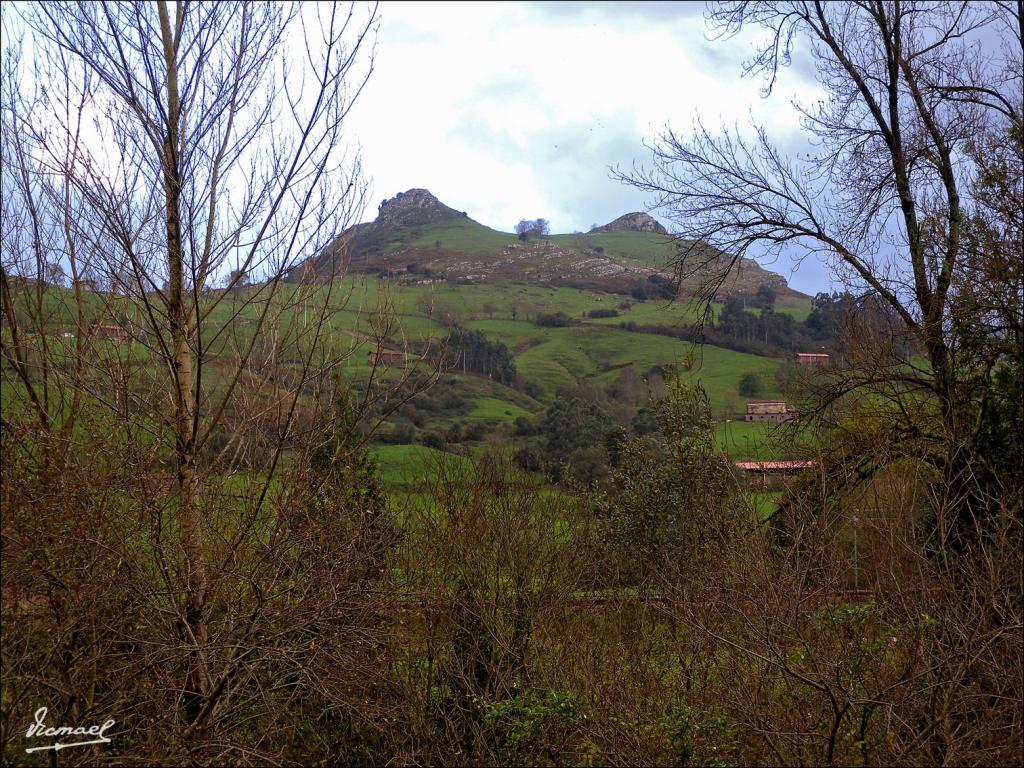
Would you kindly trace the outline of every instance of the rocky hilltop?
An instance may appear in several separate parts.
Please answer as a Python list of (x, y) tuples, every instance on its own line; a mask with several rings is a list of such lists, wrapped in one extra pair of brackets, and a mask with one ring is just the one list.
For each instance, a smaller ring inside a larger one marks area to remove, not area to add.
[[(647, 293), (667, 284), (678, 245), (654, 218), (643, 212), (630, 212), (586, 233), (531, 236), (524, 240), (511, 233), (491, 229), (441, 202), (427, 189), (413, 188), (380, 202), (375, 220), (350, 227), (319, 255), (292, 271), (288, 280), (313, 280), (347, 272), (376, 274), (406, 282), (430, 284), (438, 280), (468, 283), (565, 285), (635, 295)], [(760, 268), (754, 261), (743, 260), (742, 267), (720, 287), (719, 294), (754, 294), (761, 284), (786, 291), (786, 279)], [(695, 291), (698, 279), (681, 287), (684, 293)]]
[(467, 217), (466, 212), (458, 212), (442, 203), (426, 189), (413, 188), (382, 201), (378, 208), (378, 215), (374, 224), (384, 227), (422, 227)]
[(310, 263), (314, 272), (319, 274), (332, 273), (338, 268), (338, 262), (366, 262), (387, 257), (391, 244), (400, 243), (434, 228), (464, 224), (482, 227), (465, 213), (457, 211), (439, 201), (428, 189), (412, 188), (382, 201), (378, 207), (378, 214), (374, 221), (356, 224), (337, 236), (330, 246), (308, 263), (294, 270), (286, 280), (305, 279), (310, 272)]
[(667, 230), (651, 216), (643, 212), (630, 212), (605, 225), (591, 229), (589, 233), (616, 232), (627, 231), (646, 232), (663, 235), (668, 235)]

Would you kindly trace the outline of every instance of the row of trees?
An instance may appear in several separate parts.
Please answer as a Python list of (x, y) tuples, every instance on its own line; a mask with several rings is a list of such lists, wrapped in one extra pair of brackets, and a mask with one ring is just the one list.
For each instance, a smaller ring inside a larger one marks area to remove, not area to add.
[[(707, 323), (704, 327), (709, 340), (726, 347), (742, 346), (743, 351), (757, 351), (763, 354), (787, 354), (796, 351), (826, 348), (835, 353), (851, 329), (869, 327), (878, 332), (899, 332), (899, 321), (888, 307), (870, 292), (859, 297), (845, 291), (819, 294), (812, 300), (812, 310), (802, 324), (797, 322), (790, 314), (773, 310), (773, 300), (768, 300), (756, 314), (746, 308), (747, 302), (739, 296), (728, 296), (716, 321)], [(907, 353), (909, 341), (904, 333), (903, 339), (893, 336), (892, 342), (902, 355)]]

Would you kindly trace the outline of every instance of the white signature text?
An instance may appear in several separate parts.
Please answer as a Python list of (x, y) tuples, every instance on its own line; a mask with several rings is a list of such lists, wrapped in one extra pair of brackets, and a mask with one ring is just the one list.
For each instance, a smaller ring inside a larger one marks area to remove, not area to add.
[(51, 749), (55, 751), (70, 747), (104, 743), (110, 743), (111, 739), (104, 734), (115, 725), (115, 720), (109, 719), (102, 725), (94, 725), (87, 727), (73, 727), (69, 726), (55, 727), (48, 727), (45, 721), (48, 713), (48, 707), (41, 707), (35, 713), (35, 722), (28, 727), (26, 738), (48, 738), (71, 737), (72, 739), (80, 737), (92, 737), (87, 739), (65, 743), (58, 741), (53, 744), (25, 749), (28, 753)]

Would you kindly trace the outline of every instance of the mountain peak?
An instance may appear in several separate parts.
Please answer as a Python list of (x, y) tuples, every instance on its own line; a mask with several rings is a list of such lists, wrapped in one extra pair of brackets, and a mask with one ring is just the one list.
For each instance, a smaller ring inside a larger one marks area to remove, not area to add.
[(605, 225), (591, 229), (591, 233), (627, 231), (648, 232), (664, 235), (668, 234), (666, 229), (651, 216), (643, 212), (630, 212)]
[(383, 200), (378, 209), (378, 215), (375, 223), (379, 225), (402, 226), (410, 226), (425, 225), (463, 217), (467, 214), (456, 211), (440, 202), (429, 190), (421, 188), (413, 188), (404, 192), (400, 192), (394, 197)]

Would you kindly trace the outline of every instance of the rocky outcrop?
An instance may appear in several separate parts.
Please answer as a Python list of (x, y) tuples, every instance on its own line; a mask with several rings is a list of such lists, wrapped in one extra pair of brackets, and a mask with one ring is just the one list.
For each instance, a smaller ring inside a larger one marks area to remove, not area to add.
[(379, 226), (390, 227), (405, 227), (422, 226), (465, 217), (465, 213), (459, 212), (443, 204), (426, 189), (414, 188), (383, 201), (379, 206), (377, 218), (374, 223)]
[[(524, 284), (561, 284), (626, 294), (639, 287), (651, 291), (652, 278), (664, 277), (661, 270), (652, 268), (650, 254), (662, 249), (664, 263), (677, 257), (666, 229), (647, 213), (631, 212), (591, 231), (595, 233), (634, 232), (638, 234), (614, 244), (576, 234), (518, 241), (513, 234), (491, 230), (438, 200), (428, 189), (413, 188), (380, 202), (376, 219), (350, 227), (314, 258), (298, 267), (286, 278), (292, 281), (315, 281), (339, 274), (362, 273), (382, 275), (411, 284), (428, 284), (443, 279), (467, 283)], [(777, 292), (786, 290), (784, 278), (761, 269), (754, 261), (743, 260), (742, 266), (720, 290), (720, 295), (733, 294), (753, 295), (761, 284), (770, 284)], [(643, 257), (631, 255), (630, 247), (634, 242)], [(709, 252), (708, 270), (715, 268), (715, 260)]]
[(603, 226), (593, 228), (590, 233), (629, 231), (646, 232), (664, 235), (668, 234), (667, 230), (651, 216), (642, 212), (633, 212), (626, 214)]

